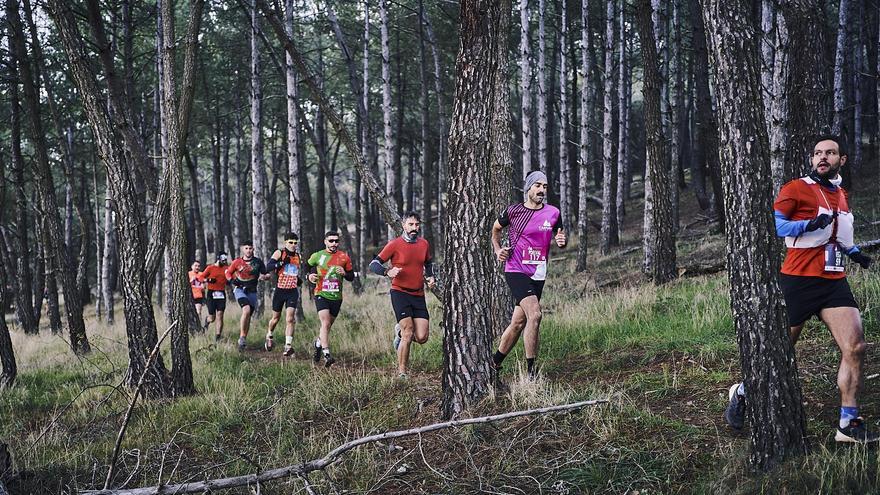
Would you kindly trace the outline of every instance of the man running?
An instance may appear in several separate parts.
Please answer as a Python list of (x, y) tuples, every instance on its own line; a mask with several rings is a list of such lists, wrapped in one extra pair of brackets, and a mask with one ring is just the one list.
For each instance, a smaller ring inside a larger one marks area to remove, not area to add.
[[(388, 242), (379, 254), (371, 261), (370, 270), (377, 274), (391, 278), (391, 301), (398, 323), (395, 327), (394, 348), (397, 352), (399, 378), (405, 379), (410, 350), (410, 345), (413, 340), (420, 344), (427, 342), (429, 335), (429, 318), (424, 293), (424, 282), (432, 289), (435, 283), (433, 265), (428, 241), (419, 237), (420, 229), (420, 216), (414, 212), (409, 212), (403, 218), (403, 235)], [(390, 261), (391, 268), (387, 269), (382, 265)]]
[[(858, 400), (864, 381), (863, 366), (866, 346), (859, 309), (846, 279), (844, 254), (865, 269), (870, 266), (872, 259), (860, 252), (853, 242), (854, 220), (848, 204), (847, 192), (840, 187), (841, 179), (839, 172), (848, 158), (837, 136), (822, 136), (815, 143), (811, 159), (812, 171), (808, 176), (788, 182), (782, 187), (773, 206), (777, 235), (785, 238), (787, 253), (779, 277), (779, 284), (785, 300), (792, 344), (796, 343), (806, 321), (817, 315), (830, 331), (841, 353), (841, 360), (837, 377), (841, 400), (839, 421), (835, 434), (836, 442), (869, 443), (880, 439), (876, 432), (869, 432), (859, 412)], [(729, 403), (723, 417), (732, 428), (741, 429), (744, 425), (746, 394), (743, 384), (737, 383), (729, 388)]]
[(311, 268), (308, 277), (309, 281), (315, 285), (315, 305), (321, 325), (318, 338), (314, 341), (314, 351), (313, 360), (316, 365), (324, 355), (325, 367), (330, 367), (335, 361), (330, 352), (329, 339), (329, 331), (340, 311), (342, 303), (342, 280), (353, 281), (355, 275), (350, 257), (344, 252), (338, 249), (340, 238), (339, 233), (335, 231), (327, 231), (324, 238), (325, 249), (312, 253), (307, 262)]
[(199, 321), (201, 321), (201, 313), (204, 302), (204, 282), (199, 279), (199, 273), (201, 270), (201, 265), (199, 261), (194, 261), (191, 266), (191, 270), (188, 272), (188, 276), (191, 287), (192, 295), (192, 303), (194, 304)]
[(234, 287), (233, 294), (242, 309), (240, 324), (240, 336), (238, 340), (238, 351), (244, 351), (246, 344), (246, 339), (249, 332), (250, 321), (253, 313), (257, 308), (258, 303), (257, 290), (258, 281), (269, 278), (265, 265), (260, 258), (254, 256), (254, 249), (252, 241), (244, 241), (240, 247), (241, 256), (233, 261), (226, 271), (226, 276)]
[[(547, 271), (547, 263), (551, 240), (560, 248), (565, 248), (567, 242), (560, 211), (556, 207), (544, 204), (548, 187), (546, 175), (540, 171), (532, 171), (526, 177), (524, 185), (525, 202), (509, 206), (494, 223), (491, 232), (491, 241), (497, 259), (505, 264), (505, 277), (516, 305), (510, 322), (500, 338), (498, 349), (493, 358), (494, 366), (500, 370), (502, 362), (524, 332), (524, 344), (529, 379), (533, 380), (538, 376), (535, 364), (539, 346), (539, 331), (542, 314), (540, 301)], [(501, 245), (502, 231), (507, 228), (508, 246)]]
[(298, 288), (299, 282), (300, 257), (297, 249), (298, 237), (296, 233), (290, 232), (284, 235), (284, 247), (273, 253), (267, 265), (269, 271), (275, 271), (277, 275), (277, 281), (272, 300), (272, 306), (273, 314), (268, 327), (265, 344), (265, 349), (270, 352), (274, 346), (273, 341), (273, 332), (280, 319), (282, 309), (287, 306), (286, 312), (285, 343), (282, 355), (290, 357), (293, 353), (293, 336), (295, 328), (295, 315), (300, 296)]
[(226, 293), (225, 291), (227, 282), (226, 273), (226, 267), (228, 264), (228, 257), (226, 253), (221, 251), (217, 254), (215, 263), (211, 264), (202, 272), (198, 276), (200, 280), (206, 284), (206, 289), (205, 300), (208, 311), (208, 317), (206, 321), (206, 327), (212, 322), (216, 321), (215, 341), (219, 341), (223, 330), (224, 322), (223, 316), (226, 306)]

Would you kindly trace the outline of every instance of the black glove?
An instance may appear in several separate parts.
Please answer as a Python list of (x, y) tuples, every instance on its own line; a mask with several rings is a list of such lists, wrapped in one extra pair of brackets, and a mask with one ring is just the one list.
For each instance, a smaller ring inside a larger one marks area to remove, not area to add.
[(809, 221), (805, 228), (805, 232), (809, 232), (824, 228), (831, 224), (834, 219), (832, 215), (826, 214), (820, 214), (815, 218)]
[(864, 269), (868, 269), (872, 262), (872, 258), (858, 251), (850, 255), (850, 259), (857, 263)]

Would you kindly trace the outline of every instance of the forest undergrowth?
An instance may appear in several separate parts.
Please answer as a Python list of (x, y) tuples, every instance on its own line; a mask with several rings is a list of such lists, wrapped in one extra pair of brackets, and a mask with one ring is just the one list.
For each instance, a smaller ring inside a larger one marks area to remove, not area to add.
[[(739, 361), (729, 304), (726, 273), (716, 270), (725, 257), (723, 238), (709, 219), (682, 221), (678, 252), (681, 278), (662, 287), (651, 286), (641, 280), (637, 214), (630, 216), (619, 253), (598, 258), (585, 275), (574, 273), (573, 251), (555, 251), (545, 292), (539, 379), (535, 384), (524, 379), (521, 345), (508, 359), (502, 377), (510, 390), (492, 396), (470, 412), (474, 416), (593, 399), (609, 399), (607, 404), (575, 411), (442, 431), (354, 448), (324, 472), (311, 474), (309, 482), (316, 493), (765, 493), (868, 493), (880, 490), (880, 451), (834, 444), (833, 431), (838, 405), (836, 382), (838, 352), (826, 330), (815, 321), (808, 324), (797, 351), (813, 453), (762, 477), (747, 471), (748, 435), (729, 430), (721, 419), (728, 386), (739, 378)], [(363, 296), (349, 293), (330, 337), (338, 363), (330, 369), (312, 366), (308, 349), (318, 326), (312, 301), (305, 302), (305, 320), (297, 325), (294, 359), (261, 350), (269, 314), (254, 320), (245, 353), (235, 350), (239, 310), (230, 303), (222, 342), (203, 334), (190, 342), (197, 396), (138, 403), (128, 428), (112, 487), (128, 487), (177, 483), (245, 474), (319, 458), (339, 444), (369, 434), (440, 422), (442, 347), (439, 301), (429, 295), (432, 337), (425, 346), (414, 346), (410, 380), (397, 380), (391, 346), (393, 322), (386, 287), (371, 279)], [(14, 387), (0, 394), (0, 436), (12, 450), (18, 477), (9, 486), (13, 493), (61, 493), (102, 487), (113, 445), (131, 396), (122, 386), (127, 364), (125, 335), (120, 316), (114, 326), (88, 321), (93, 353), (77, 359), (59, 335), (27, 336), (12, 330), (20, 374)], [(880, 274), (853, 269), (850, 281), (861, 307), (869, 346), (862, 409), (876, 428), (880, 414), (880, 353), (876, 344), (880, 330)], [(303, 480), (295, 477), (259, 486), (261, 494), (307, 493)], [(854, 197), (866, 224), (880, 219), (876, 204)], [(880, 229), (872, 226), (856, 231), (861, 241), (880, 237)], [(250, 493), (245, 487), (224, 493)]]

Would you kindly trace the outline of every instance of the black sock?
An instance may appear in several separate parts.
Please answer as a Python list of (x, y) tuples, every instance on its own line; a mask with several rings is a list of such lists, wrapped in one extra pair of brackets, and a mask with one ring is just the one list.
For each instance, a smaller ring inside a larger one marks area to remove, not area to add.
[(535, 363), (535, 359), (537, 358), (527, 358), (527, 368), (529, 373), (532, 373), (534, 369)]
[(496, 366), (500, 365), (506, 356), (507, 355), (499, 351), (496, 351), (493, 356), (493, 362)]

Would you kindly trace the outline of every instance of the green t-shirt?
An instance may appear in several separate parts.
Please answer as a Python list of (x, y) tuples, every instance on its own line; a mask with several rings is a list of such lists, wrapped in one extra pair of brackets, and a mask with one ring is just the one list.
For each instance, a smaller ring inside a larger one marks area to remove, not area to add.
[[(352, 264), (348, 255), (341, 250), (331, 253), (325, 249), (323, 249), (312, 254), (307, 261), (308, 265), (317, 267), (317, 273), (318, 277), (314, 294), (329, 300), (341, 300), (343, 283), (345, 272), (353, 270)], [(330, 267), (334, 267), (331, 272)]]

